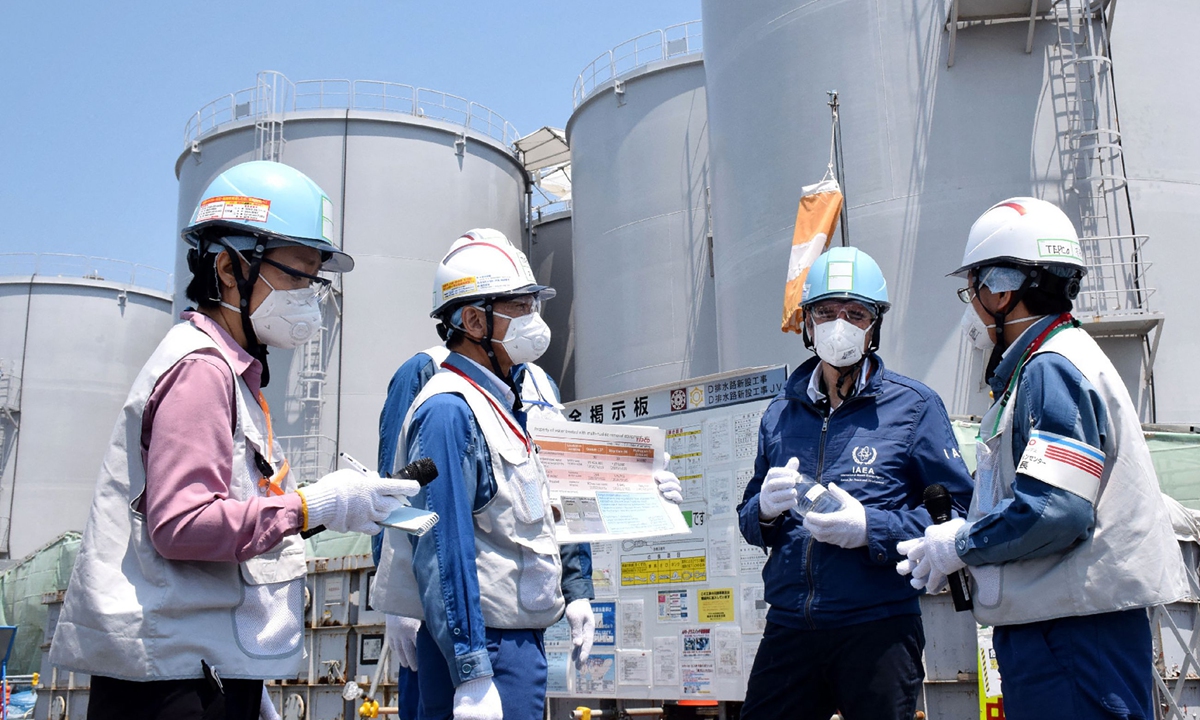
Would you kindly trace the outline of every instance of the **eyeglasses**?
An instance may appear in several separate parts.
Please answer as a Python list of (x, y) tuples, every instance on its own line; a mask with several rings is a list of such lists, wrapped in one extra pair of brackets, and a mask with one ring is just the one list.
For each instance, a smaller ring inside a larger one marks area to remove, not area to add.
[(511, 310), (511, 313), (501, 313), (513, 317), (518, 317), (530, 314), (536, 312), (540, 312), (542, 305), (542, 301), (535, 295), (526, 295), (517, 297), (498, 299), (493, 302), (493, 307), (498, 310)]
[(974, 287), (964, 287), (956, 291), (957, 297), (965, 304), (970, 304), (976, 295), (976, 291)]
[(813, 305), (807, 311), (817, 324), (821, 324), (835, 320), (843, 315), (847, 321), (857, 326), (865, 326), (875, 319), (876, 313), (861, 303), (852, 301), (848, 302), (827, 301)]
[[(331, 281), (327, 279), (298, 270), (268, 258), (264, 257), (261, 261), (283, 272), (295, 281), (291, 289), (312, 288), (317, 298), (318, 302), (323, 300), (329, 293), (331, 289)], [(301, 283), (300, 280), (307, 280), (307, 283)]]

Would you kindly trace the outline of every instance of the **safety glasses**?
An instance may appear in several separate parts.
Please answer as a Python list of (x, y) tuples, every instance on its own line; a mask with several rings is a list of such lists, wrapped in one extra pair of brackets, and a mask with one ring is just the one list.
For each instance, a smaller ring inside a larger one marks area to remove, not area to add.
[(295, 280), (308, 280), (307, 285), (296, 282), (296, 287), (291, 289), (298, 289), (302, 287), (308, 287), (312, 289), (318, 301), (322, 301), (329, 293), (331, 289), (331, 281), (327, 279), (298, 270), (268, 258), (264, 257), (261, 261), (279, 270)]

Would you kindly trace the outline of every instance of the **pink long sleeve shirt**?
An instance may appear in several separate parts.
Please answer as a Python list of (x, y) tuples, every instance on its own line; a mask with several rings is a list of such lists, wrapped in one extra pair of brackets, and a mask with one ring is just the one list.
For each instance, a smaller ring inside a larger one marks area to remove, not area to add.
[(239, 562), (269, 551), (285, 536), (300, 531), (303, 521), (301, 497), (296, 493), (239, 500), (229, 498), (233, 455), (233, 430), (236, 424), (235, 383), (233, 371), (243, 378), (255, 396), (260, 390), (262, 366), (217, 323), (199, 312), (187, 311), (180, 316), (210, 336), (233, 361), (233, 370), (215, 350), (201, 350), (187, 355), (160, 378), (144, 410), (141, 437), (141, 452), (147, 478), (146, 490), (137, 507), (146, 514), (151, 543), (161, 555), (171, 560)]

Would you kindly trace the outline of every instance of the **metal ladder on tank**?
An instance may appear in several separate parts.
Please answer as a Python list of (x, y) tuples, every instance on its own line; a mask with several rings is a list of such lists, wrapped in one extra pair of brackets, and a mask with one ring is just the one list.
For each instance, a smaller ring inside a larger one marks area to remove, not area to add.
[[(1056, 0), (1049, 15), (1057, 30), (1050, 66), (1052, 87), (1060, 97), (1060, 161), (1065, 190), (1079, 203), (1081, 251), (1088, 270), (1076, 302), (1077, 315), (1092, 322), (1094, 336), (1139, 337), (1143, 345), (1143, 368), (1148, 386), (1152, 386), (1154, 362), (1163, 319), (1151, 311), (1148, 301), (1154, 290), (1145, 281), (1149, 264), (1143, 261), (1143, 248), (1150, 238), (1135, 233), (1117, 112), (1106, 8), (1110, 5), (1103, 0)], [(1143, 394), (1141, 411), (1153, 420), (1152, 393)]]
[(322, 419), (330, 342), (340, 323), (340, 278), (334, 277), (334, 291), (327, 300), (331, 317), (328, 327), (324, 324), (312, 338), (296, 350), (298, 362), (294, 399), (298, 403), (300, 435), (279, 437), (297, 484), (302, 486), (315, 481), (334, 469), (336, 441), (322, 433)]
[(283, 127), (286, 104), (293, 90), (292, 83), (281, 73), (273, 71), (258, 72), (254, 100), (256, 149), (256, 159), (277, 162), (281, 161), (284, 146)]
[[(0, 358), (0, 482), (5, 478), (9, 459), (13, 456), (18, 435), (20, 422), (21, 378), (13, 374), (11, 366)], [(8, 536), (11, 519), (6, 513), (0, 517), (0, 545), (6, 554), (8, 547)]]

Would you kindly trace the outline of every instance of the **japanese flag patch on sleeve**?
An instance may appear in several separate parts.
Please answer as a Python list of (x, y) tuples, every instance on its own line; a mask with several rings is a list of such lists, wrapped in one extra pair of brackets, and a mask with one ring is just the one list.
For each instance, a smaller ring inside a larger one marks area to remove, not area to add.
[(1079, 440), (1040, 430), (1033, 430), (1017, 467), (1017, 471), (1046, 483), (1065, 490), (1095, 503), (1104, 467), (1105, 457), (1102, 451)]

